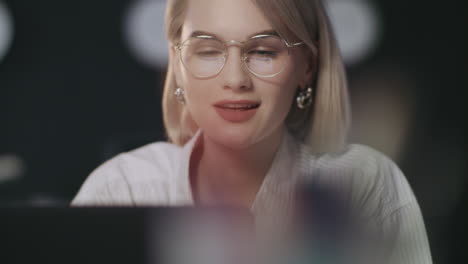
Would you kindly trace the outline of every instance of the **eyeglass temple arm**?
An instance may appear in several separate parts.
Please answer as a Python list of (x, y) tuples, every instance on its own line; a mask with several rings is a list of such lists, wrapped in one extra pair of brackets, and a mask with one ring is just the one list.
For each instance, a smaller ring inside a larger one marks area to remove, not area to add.
[(287, 42), (286, 41), (286, 45), (291, 48), (292, 47), (298, 46), (304, 44), (304, 42), (291, 43), (291, 44)]

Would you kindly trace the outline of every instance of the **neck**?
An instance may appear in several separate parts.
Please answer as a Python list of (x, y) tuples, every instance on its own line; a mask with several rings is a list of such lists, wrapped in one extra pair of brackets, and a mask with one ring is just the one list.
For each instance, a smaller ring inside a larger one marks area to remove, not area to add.
[(194, 189), (195, 199), (198, 204), (225, 205), (250, 208), (261, 185), (272, 163), (281, 141), (283, 134), (283, 129), (269, 136), (269, 137), (247, 148), (238, 149), (230, 148), (212, 141), (204, 133), (195, 147), (191, 161), (191, 167), (192, 189)]

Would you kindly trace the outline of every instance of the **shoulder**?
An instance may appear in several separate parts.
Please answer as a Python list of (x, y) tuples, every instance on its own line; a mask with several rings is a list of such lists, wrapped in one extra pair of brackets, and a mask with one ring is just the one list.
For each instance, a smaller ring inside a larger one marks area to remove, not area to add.
[(315, 156), (310, 155), (306, 160), (309, 175), (319, 183), (339, 185), (340, 188), (349, 193), (349, 196), (355, 206), (361, 207), (372, 208), (376, 210), (380, 210), (382, 215), (388, 215), (408, 204), (416, 201), (413, 193), (404, 175), (398, 166), (389, 158), (384, 154), (368, 146), (357, 144), (350, 144), (341, 153), (327, 154)]
[(357, 144), (350, 144), (342, 151), (338, 153), (328, 153), (317, 155), (306, 155), (309, 163), (313, 161), (315, 169), (328, 169), (339, 174), (342, 173), (348, 174), (352, 173), (364, 176), (373, 177), (380, 171), (388, 172), (387, 174), (392, 175), (396, 172), (393, 170), (397, 168), (396, 164), (384, 154), (368, 146)]
[(180, 156), (182, 148), (173, 144), (165, 142), (155, 142), (157, 143), (152, 143), (128, 152), (118, 155), (115, 160), (111, 160), (107, 163), (114, 163), (128, 172), (136, 171), (140, 173), (145, 171), (145, 169), (152, 171), (156, 170), (161, 171), (159, 170), (165, 171), (170, 169), (172, 164), (176, 163)]
[(139, 196), (146, 195), (149, 193), (157, 193), (162, 196), (158, 189), (170, 183), (171, 179), (175, 177), (178, 160), (182, 149), (175, 145), (164, 142), (156, 142), (139, 148), (132, 151), (120, 154), (105, 162), (93, 171), (88, 177), (73, 201), (71, 205), (131, 205), (136, 203)]
[(362, 181), (372, 183), (376, 187), (391, 189), (396, 192), (407, 184), (406, 178), (396, 163), (384, 154), (368, 146), (357, 144), (353, 144), (348, 146), (348, 151), (344, 153), (342, 158), (345, 165), (347, 162), (354, 172)]

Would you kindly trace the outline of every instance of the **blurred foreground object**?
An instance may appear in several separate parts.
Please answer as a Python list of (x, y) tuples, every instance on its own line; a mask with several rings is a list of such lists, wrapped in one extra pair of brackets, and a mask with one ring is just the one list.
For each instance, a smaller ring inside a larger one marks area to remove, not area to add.
[(241, 210), (214, 208), (199, 209), (189, 208), (71, 208), (59, 207), (36, 208), (0, 208), (0, 245), (2, 249), (1, 264), (18, 263), (81, 263), (175, 263), (179, 264), (246, 263), (245, 259), (250, 256), (241, 254), (251, 248), (248, 244), (252, 221), (248, 212)]

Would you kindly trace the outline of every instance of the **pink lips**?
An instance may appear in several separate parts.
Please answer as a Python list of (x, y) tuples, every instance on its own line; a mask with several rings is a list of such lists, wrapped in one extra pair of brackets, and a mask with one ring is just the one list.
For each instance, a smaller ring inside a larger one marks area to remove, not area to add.
[(257, 110), (260, 106), (260, 102), (256, 101), (246, 100), (238, 100), (234, 101), (228, 100), (224, 100), (218, 102), (213, 105), (220, 116), (226, 121), (238, 123), (247, 121), (253, 117)]

